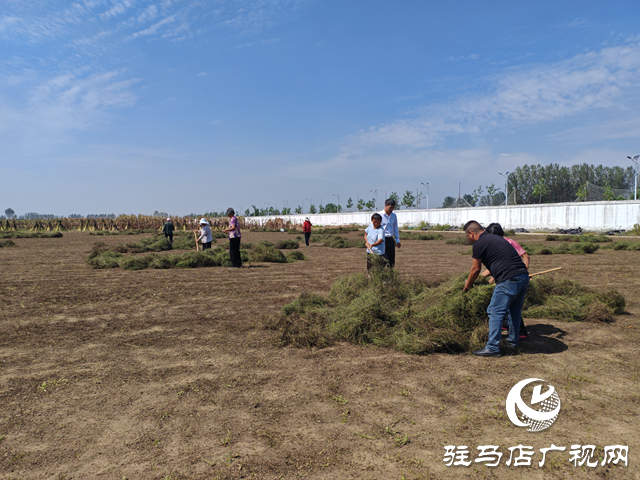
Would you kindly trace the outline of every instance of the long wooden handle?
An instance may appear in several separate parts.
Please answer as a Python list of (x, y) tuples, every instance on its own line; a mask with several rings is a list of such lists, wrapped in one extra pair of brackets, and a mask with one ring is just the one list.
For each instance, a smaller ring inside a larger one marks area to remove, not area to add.
[(548, 270), (535, 273), (529, 275), (530, 278), (539, 275), (544, 274), (562, 269), (562, 267), (559, 267), (551, 269)]
[(195, 244), (196, 251), (199, 251), (198, 241), (196, 232), (194, 232)]

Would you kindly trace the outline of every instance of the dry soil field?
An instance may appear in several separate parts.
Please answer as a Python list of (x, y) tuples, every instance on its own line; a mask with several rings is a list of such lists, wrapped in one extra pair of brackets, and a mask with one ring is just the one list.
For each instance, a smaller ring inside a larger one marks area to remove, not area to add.
[[(411, 356), (384, 349), (340, 344), (319, 351), (277, 346), (278, 333), (262, 328), (263, 321), (304, 291), (326, 294), (337, 276), (364, 270), (363, 252), (358, 249), (301, 248), (310, 259), (289, 264), (262, 264), (243, 269), (211, 268), (131, 271), (89, 269), (84, 259), (96, 239), (112, 244), (142, 237), (97, 237), (73, 231), (58, 239), (15, 239), (17, 247), (0, 249), (0, 478), (7, 479), (362, 479), (493, 478), (499, 479), (640, 478), (640, 359), (638, 352), (640, 333), (640, 252), (607, 250), (588, 255), (532, 256), (532, 272), (562, 265), (559, 275), (592, 286), (613, 286), (627, 297), (627, 311), (610, 324), (570, 323), (546, 319), (526, 320), (532, 334), (514, 357), (478, 358), (468, 353)], [(512, 425), (505, 412), (505, 398), (513, 385), (528, 377), (543, 378), (556, 387), (563, 406), (555, 425), (538, 434)], [(469, 248), (436, 241), (405, 241), (396, 258), (400, 276), (443, 281), (469, 270), (471, 257), (459, 254)], [(596, 457), (601, 457), (604, 445), (628, 445), (629, 465), (586, 467), (569, 463), (571, 445), (597, 445)], [(479, 445), (499, 445), (504, 455), (499, 466), (444, 466), (445, 445), (468, 446), (474, 460)], [(536, 449), (531, 466), (505, 466), (509, 447), (521, 444)], [(245, 233), (242, 241), (293, 239), (286, 233)], [(541, 468), (539, 448), (566, 446), (565, 452), (550, 452)], [(543, 242), (544, 236), (517, 236), (529, 243)]]

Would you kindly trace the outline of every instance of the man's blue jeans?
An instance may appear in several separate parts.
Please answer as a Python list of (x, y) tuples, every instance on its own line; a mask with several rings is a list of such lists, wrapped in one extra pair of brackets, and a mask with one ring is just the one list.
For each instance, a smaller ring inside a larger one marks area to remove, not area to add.
[(487, 312), (489, 316), (489, 336), (486, 347), (489, 350), (493, 352), (499, 352), (499, 345), (501, 338), (501, 331), (502, 321), (507, 313), (510, 312), (509, 325), (509, 332), (507, 341), (515, 347), (519, 339), (519, 331), (522, 319), (521, 312), (529, 282), (529, 274), (521, 274), (496, 285)]

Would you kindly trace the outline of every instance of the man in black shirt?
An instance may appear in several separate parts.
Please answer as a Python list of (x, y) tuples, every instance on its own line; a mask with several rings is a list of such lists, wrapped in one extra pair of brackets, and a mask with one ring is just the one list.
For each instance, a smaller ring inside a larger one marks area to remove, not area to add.
[(528, 271), (514, 248), (502, 237), (485, 232), (479, 223), (475, 221), (470, 221), (465, 224), (464, 229), (467, 238), (473, 245), (473, 263), (464, 288), (465, 292), (471, 289), (480, 272), (483, 263), (495, 279), (496, 285), (488, 310), (489, 320), (489, 337), (485, 348), (474, 352), (477, 356), (500, 357), (501, 323), (507, 312), (511, 313), (507, 342), (513, 346), (517, 345), (521, 320), (521, 312), (529, 282), (529, 276)]

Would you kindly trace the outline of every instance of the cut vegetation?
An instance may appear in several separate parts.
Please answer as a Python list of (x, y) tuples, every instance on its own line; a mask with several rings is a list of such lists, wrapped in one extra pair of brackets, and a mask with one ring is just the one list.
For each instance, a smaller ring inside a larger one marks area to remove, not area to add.
[[(392, 348), (409, 354), (424, 354), (434, 352), (469, 351), (482, 346), (486, 341), (487, 333), (486, 310), (490, 302), (494, 287), (484, 280), (478, 281), (473, 289), (466, 294), (462, 292), (466, 276), (459, 277), (434, 287), (418, 282), (400, 280), (394, 270), (384, 270), (369, 279), (363, 273), (338, 278), (327, 297), (306, 293), (301, 294), (295, 301), (284, 306), (279, 317), (267, 321), (266, 327), (281, 330), (281, 343), (310, 347), (324, 347), (336, 341), (346, 341), (362, 345), (375, 345)], [(551, 318), (568, 321), (611, 321), (614, 314), (622, 313), (625, 306), (625, 298), (615, 290), (595, 291), (575, 282), (549, 276), (532, 280), (527, 295), (523, 312), (524, 317)]]
[[(190, 268), (232, 266), (228, 251), (221, 247), (199, 252), (194, 251), (178, 254), (124, 255), (120, 252), (108, 248), (102, 243), (98, 242), (94, 246), (86, 261), (89, 266), (96, 269), (121, 268), (125, 270), (140, 270), (148, 268), (160, 269), (177, 268)], [(286, 255), (272, 246), (259, 243), (248, 253), (245, 249), (240, 251), (242, 261), (281, 263), (289, 263), (299, 260), (307, 260), (301, 252), (293, 251)]]

